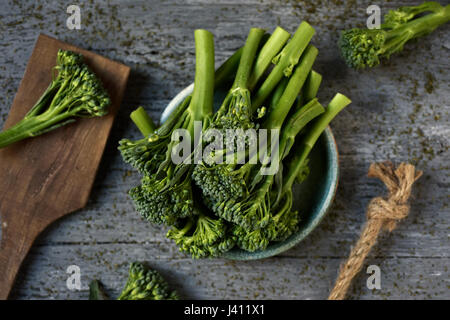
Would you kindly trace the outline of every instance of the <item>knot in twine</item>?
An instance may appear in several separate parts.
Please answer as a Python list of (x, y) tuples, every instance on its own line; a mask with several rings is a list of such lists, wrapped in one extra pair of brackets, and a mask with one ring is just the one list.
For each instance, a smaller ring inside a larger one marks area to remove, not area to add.
[(410, 196), (413, 183), (422, 175), (422, 171), (416, 171), (414, 166), (410, 164), (402, 163), (396, 168), (391, 162), (372, 163), (368, 172), (369, 177), (379, 178), (386, 186), (389, 192), (387, 199), (380, 197), (373, 198), (367, 207), (367, 222), (361, 234), (360, 238), (352, 250), (348, 259), (341, 267), (335, 286), (329, 296), (328, 300), (340, 300), (344, 299), (352, 280), (360, 270), (366, 257), (376, 242), (377, 237), (381, 230), (387, 230), (390, 232), (394, 230), (398, 221), (406, 217), (409, 212), (409, 206), (407, 202)]

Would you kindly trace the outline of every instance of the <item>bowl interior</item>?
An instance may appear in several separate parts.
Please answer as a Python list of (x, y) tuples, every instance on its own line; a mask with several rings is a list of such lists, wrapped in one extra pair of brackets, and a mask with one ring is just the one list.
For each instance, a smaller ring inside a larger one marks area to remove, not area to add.
[[(299, 230), (284, 241), (278, 242), (273, 242), (264, 250), (260, 251), (250, 252), (237, 248), (231, 250), (223, 255), (224, 258), (236, 260), (252, 260), (270, 257), (290, 249), (304, 239), (320, 222), (326, 214), (332, 203), (336, 191), (338, 179), (338, 156), (336, 143), (329, 126), (318, 140), (309, 157), (309, 162), (310, 174), (302, 184), (294, 186), (293, 193), (294, 197), (293, 210), (298, 210), (300, 213), (301, 221), (299, 226)], [(164, 111), (160, 119), (161, 123), (165, 121), (170, 114), (193, 90), (193, 83), (174, 97)], [(214, 101), (214, 108), (217, 110), (226, 94), (225, 90), (216, 90)]]

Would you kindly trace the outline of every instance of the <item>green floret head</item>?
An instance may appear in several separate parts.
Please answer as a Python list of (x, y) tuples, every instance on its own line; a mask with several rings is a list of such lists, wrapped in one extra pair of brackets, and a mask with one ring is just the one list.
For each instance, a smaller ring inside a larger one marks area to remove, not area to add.
[(234, 171), (231, 169), (235, 166), (221, 165), (216, 165), (213, 167), (208, 167), (202, 164), (200, 164), (195, 166), (192, 177), (195, 183), (201, 190), (206, 202), (211, 209), (215, 204), (232, 199), (239, 199), (243, 197), (247, 194), (247, 188), (245, 183), (238, 171)]
[(355, 28), (348, 30), (342, 32), (338, 43), (342, 55), (348, 66), (357, 69), (368, 67), (372, 67), (378, 65), (380, 62), (382, 48), (386, 39), (385, 31), (373, 29), (369, 30)]
[(268, 224), (270, 217), (269, 193), (263, 194), (261, 191), (256, 194), (253, 194), (245, 199), (238, 201), (232, 199), (221, 203), (217, 203), (213, 205), (212, 210), (220, 217), (227, 221), (232, 222), (250, 231), (264, 227)]
[(283, 241), (285, 240), (299, 229), (299, 225), (300, 221), (299, 215), (297, 211), (287, 210), (285, 212), (279, 215), (275, 216), (273, 220), (269, 223), (267, 227), (266, 226), (268, 236), (271, 241)]
[(59, 70), (58, 77), (62, 83), (63, 90), (58, 92), (53, 101), (56, 109), (69, 112), (72, 116), (81, 117), (89, 117), (102, 116), (108, 114), (108, 108), (111, 103), (109, 95), (103, 86), (99, 78), (85, 65), (63, 65)]
[(233, 236), (228, 234), (227, 226), (224, 220), (217, 218), (208, 216), (202, 213), (190, 218), (182, 224), (180, 228), (173, 227), (168, 231), (167, 236), (170, 239), (174, 240), (179, 247), (180, 251), (188, 253), (194, 258), (216, 257), (229, 250), (234, 246), (235, 240)]
[(171, 142), (172, 134), (176, 129), (183, 128), (183, 123), (188, 122), (190, 111), (187, 109), (191, 100), (190, 96), (183, 101), (183, 102), (157, 130), (145, 138), (134, 141), (127, 139), (122, 139), (119, 143), (119, 147), (118, 148), (121, 153), (123, 160), (145, 175), (150, 175), (160, 170), (160, 164), (171, 162), (171, 152), (174, 142)]
[(77, 65), (81, 65), (83, 62), (83, 57), (81, 54), (66, 50), (64, 50), (60, 49), (57, 54), (57, 65), (60, 66)]
[(125, 286), (118, 300), (171, 300), (178, 299), (178, 295), (175, 291), (171, 291), (167, 283), (161, 275), (157, 271), (149, 269), (143, 263), (135, 262), (130, 265), (129, 273), (129, 277)]
[(389, 28), (394, 29), (402, 26), (414, 19), (419, 15), (425, 13), (437, 12), (441, 12), (445, 9), (438, 3), (433, 1), (428, 1), (416, 6), (406, 6), (398, 8), (394, 10), (390, 10), (384, 17), (384, 22), (382, 26), (384, 28)]
[(279, 205), (275, 208), (273, 208), (273, 214), (271, 218), (269, 223), (266, 228), (266, 232), (268, 236), (271, 241), (284, 241), (291, 235), (298, 230), (300, 220), (299, 215), (297, 211), (292, 211), (293, 197), (292, 193), (292, 189), (289, 189), (282, 199)]
[(232, 231), (234, 236), (236, 237), (236, 243), (238, 246), (240, 248), (247, 251), (252, 252), (260, 250), (265, 250), (269, 244), (270, 240), (269, 236), (265, 228), (261, 228), (253, 230), (254, 231), (249, 231), (242, 227), (237, 225), (238, 226), (234, 226)]
[(228, 94), (224, 101), (222, 106), (216, 114), (213, 119), (212, 127), (218, 129), (242, 129), (244, 130), (255, 127), (252, 120), (252, 116), (250, 92), (247, 88), (235, 88)]
[(383, 22), (385, 26), (391, 28), (395, 28), (402, 25), (410, 20), (415, 16), (411, 13), (406, 11), (400, 10), (389, 10), (389, 11), (384, 17), (384, 22)]
[(228, 221), (238, 225), (249, 231), (265, 227), (268, 223), (271, 215), (270, 210), (270, 189), (273, 183), (273, 176), (263, 176), (264, 180), (256, 185), (251, 191), (249, 195), (239, 200), (232, 199), (213, 204), (212, 209), (218, 216)]
[(133, 141), (129, 139), (124, 139), (120, 140), (118, 149), (121, 153), (123, 160), (141, 173), (149, 175), (157, 171), (160, 165), (166, 158), (166, 154), (167, 146), (164, 139), (160, 139), (156, 133), (149, 136), (149, 137)]
[(154, 223), (172, 225), (179, 219), (185, 218), (194, 214), (193, 209), (192, 191), (190, 179), (186, 178), (178, 184), (171, 185), (171, 178), (167, 176), (159, 180), (154, 174), (150, 176), (144, 176), (140, 185), (130, 190), (129, 195), (133, 200), (137, 211), (147, 220)]

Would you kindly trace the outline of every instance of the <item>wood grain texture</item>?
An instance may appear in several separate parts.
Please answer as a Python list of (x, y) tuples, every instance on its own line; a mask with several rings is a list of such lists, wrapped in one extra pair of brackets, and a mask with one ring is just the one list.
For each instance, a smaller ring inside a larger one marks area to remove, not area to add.
[[(370, 198), (386, 193), (381, 182), (365, 177), (370, 163), (389, 159), (395, 162), (410, 161), (425, 173), (414, 188), (410, 216), (390, 235), (383, 235), (353, 284), (349, 299), (418, 299), (431, 298), (450, 299), (449, 244), (450, 213), (448, 199), (450, 186), (449, 74), (450, 29), (448, 25), (415, 43), (408, 44), (403, 52), (382, 66), (361, 72), (348, 69), (340, 59), (336, 43), (339, 29), (366, 24), (366, 8), (374, 1), (223, 0), (165, 0), (140, 1), (122, 0), (101, 0), (81, 3), (82, 30), (66, 29), (66, 4), (56, 1), (42, 3), (5, 1), (0, 16), (0, 81), (0, 125), (6, 117), (39, 31), (54, 35), (61, 39), (132, 66), (129, 84), (116, 120), (87, 207), (60, 220), (38, 238), (20, 273), (12, 297), (19, 299), (86, 299), (88, 282), (95, 277), (101, 279), (111, 294), (117, 294), (124, 284), (129, 260), (144, 260), (164, 273), (185, 297), (206, 299), (215, 298), (326, 299), (335, 280), (339, 266), (358, 237), (365, 219), (365, 210)], [(139, 134), (127, 116), (136, 107), (143, 104), (156, 120), (168, 102), (178, 91), (193, 81), (194, 63), (194, 29), (202, 26), (215, 34), (216, 64), (220, 63), (243, 43), (250, 27), (261, 27), (271, 31), (278, 24), (292, 32), (302, 19), (309, 22), (318, 30), (312, 41), (320, 51), (314, 68), (325, 77), (318, 96), (324, 104), (338, 91), (350, 96), (353, 103), (336, 118), (331, 125), (336, 138), (340, 154), (340, 181), (334, 207), (318, 228), (301, 244), (277, 257), (255, 262), (232, 262), (221, 260), (194, 261), (177, 251), (175, 245), (165, 238), (165, 230), (144, 222), (136, 213), (126, 192), (139, 182), (139, 176), (123, 163), (117, 150), (118, 140), (123, 137), (137, 138)], [(73, 264), (80, 266), (82, 274), (82, 291), (71, 291), (66, 288), (67, 267)], [(367, 290), (365, 269), (372, 264), (379, 265), (382, 275), (381, 290)], [(422, 1), (378, 1), (384, 15), (388, 9)]]
[(37, 41), (4, 127), (8, 128), (23, 118), (45, 90), (50, 82), (58, 50), (63, 49), (82, 53), (87, 63), (101, 79), (111, 98), (111, 106), (107, 116), (94, 119), (84, 119), (73, 124), (35, 138), (22, 141), (0, 150), (0, 209), (3, 226), (0, 256), (0, 299), (7, 297), (21, 262), (38, 234), (47, 226), (64, 215), (82, 208), (86, 205), (113, 121), (121, 102), (130, 69), (126, 66), (44, 35), (40, 35)]

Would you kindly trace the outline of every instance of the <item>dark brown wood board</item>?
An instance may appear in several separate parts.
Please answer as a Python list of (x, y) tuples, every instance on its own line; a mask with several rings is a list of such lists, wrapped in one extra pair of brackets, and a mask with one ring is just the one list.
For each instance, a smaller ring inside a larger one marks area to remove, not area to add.
[(82, 208), (86, 205), (95, 177), (113, 122), (123, 96), (130, 70), (127, 66), (90, 52), (41, 34), (36, 43), (4, 127), (9, 128), (22, 118), (47, 88), (51, 80), (52, 70), (56, 63), (56, 56), (59, 49), (71, 50), (82, 53), (86, 62), (101, 79), (111, 98), (112, 103), (108, 115), (100, 118), (80, 119), (74, 123), (37, 137), (19, 142), (0, 150), (0, 212), (2, 224), (2, 235), (0, 251), (0, 299), (7, 299), (20, 266), (36, 237), (50, 224), (61, 217)]

